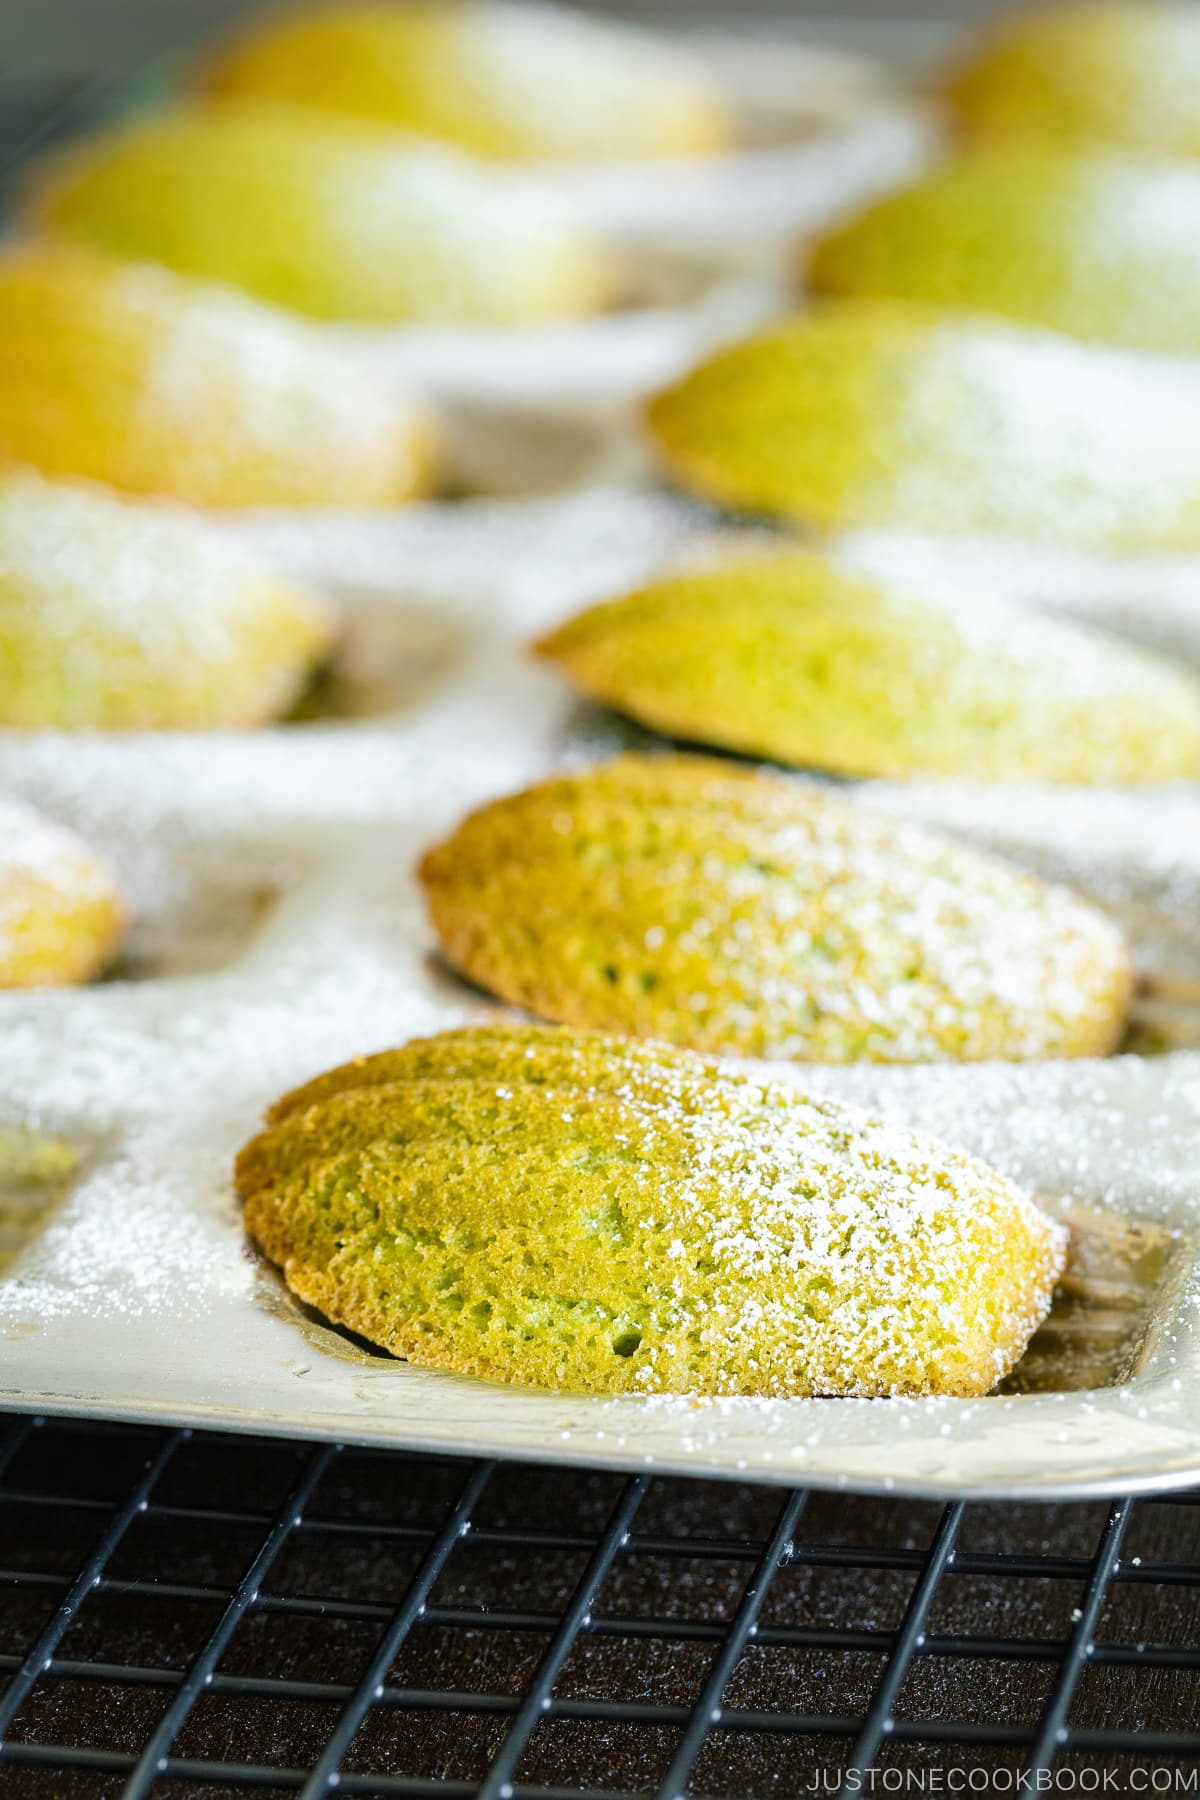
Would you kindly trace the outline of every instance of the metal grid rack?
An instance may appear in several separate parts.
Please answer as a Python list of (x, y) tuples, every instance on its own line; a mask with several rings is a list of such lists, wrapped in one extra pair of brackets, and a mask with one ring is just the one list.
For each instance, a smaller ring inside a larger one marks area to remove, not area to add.
[(951, 1504), (487, 1463), (130, 1426), (15, 1419), (0, 1444), (0, 1793), (15, 1800), (242, 1793), (601, 1800), (692, 1795), (757, 1800), (816, 1791), (936, 1792), (935, 1771), (987, 1771), (988, 1792), (1034, 1792), (1017, 1777), (1045, 1769), (1078, 1792), (1108, 1776), (1112, 1792), (1192, 1790), (1200, 1754), (1200, 1495), (1073, 1505)]

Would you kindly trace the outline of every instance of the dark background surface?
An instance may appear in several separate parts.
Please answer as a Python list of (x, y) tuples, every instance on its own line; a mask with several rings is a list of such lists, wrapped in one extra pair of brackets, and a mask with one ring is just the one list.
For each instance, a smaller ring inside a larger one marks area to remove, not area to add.
[[(249, 0), (0, 0), (0, 65), (9, 69), (70, 71), (117, 70), (261, 8)], [(887, 50), (895, 42), (918, 45), (943, 39), (957, 26), (999, 11), (998, 0), (922, 0), (908, 8), (891, 0), (847, 0), (843, 5), (820, 0), (616, 0), (611, 5), (582, 0), (583, 9), (616, 13), (650, 23), (689, 29), (736, 27), (740, 31), (781, 31)]]

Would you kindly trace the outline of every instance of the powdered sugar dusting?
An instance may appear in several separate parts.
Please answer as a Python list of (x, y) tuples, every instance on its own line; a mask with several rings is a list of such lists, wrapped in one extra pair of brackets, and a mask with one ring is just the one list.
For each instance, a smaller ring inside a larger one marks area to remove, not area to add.
[(958, 782), (867, 783), (861, 797), (871, 805), (924, 821), (1019, 859), (1047, 879), (1068, 882), (1118, 918), (1132, 938), (1140, 968), (1188, 979), (1200, 978), (1200, 797), (1194, 784), (1175, 784), (1155, 791), (1152, 798), (1122, 789), (1064, 790), (1017, 783), (988, 786)]
[[(0, 786), (89, 831), (123, 875), (146, 851), (287, 860), (294, 883), (235, 964), (206, 977), (0, 997), (0, 1085), (9, 1117), (77, 1139), (87, 1154), (69, 1197), (0, 1284), (6, 1399), (262, 1425), (388, 1441), (497, 1448), (602, 1462), (754, 1470), (766, 1477), (988, 1487), (1150, 1482), (1194, 1465), (1194, 1432), (1184, 1400), (1200, 1370), (1195, 1279), (1160, 1323), (1153, 1358), (1131, 1387), (1098, 1395), (901, 1404), (613, 1399), (516, 1392), (381, 1361), (368, 1366), (318, 1354), (293, 1325), (262, 1308), (228, 1181), (229, 1161), (270, 1099), (335, 1063), (455, 1025), (496, 1018), (496, 1008), (441, 967), (410, 876), (416, 857), (475, 804), (536, 779), (579, 744), (570, 695), (520, 648), (528, 634), (701, 540), (707, 527), (665, 500), (612, 494), (379, 520), (360, 536), (352, 518), (295, 522), (255, 520), (246, 535), (290, 545), (296, 569), (337, 574), (342, 546), (362, 547), (345, 585), (370, 588), (364, 604), (452, 606), (481, 636), (442, 688), (396, 719), (240, 733), (0, 737)], [(1091, 1064), (771, 1071), (804, 1091), (844, 1098), (975, 1152), (1027, 1187), (1108, 1204), (1190, 1234), (1200, 1227), (1189, 1145), (1200, 1122), (1200, 1057)], [(902, 791), (917, 813), (1071, 878), (1095, 869), (1172, 911), (1191, 870), (1191, 790), (1138, 795), (1136, 815), (1110, 795), (918, 785)], [(900, 811), (901, 790), (870, 789), (866, 797)]]
[[(1042, 540), (1111, 547), (1195, 547), (1197, 498), (1193, 472), (1200, 457), (1200, 379), (1192, 358), (1139, 356), (1095, 346), (1081, 346), (1047, 333), (957, 322), (935, 328), (929, 359), (912, 382), (904, 404), (901, 439), (919, 451), (890, 473), (886, 495), (877, 496), (865, 516), (928, 524), (943, 532), (989, 530)], [(937, 446), (928, 460), (918, 453), (924, 443)]]
[[(54, 722), (121, 725), (137, 719), (206, 723), (208, 718), (242, 720), (258, 711), (285, 710), (327, 641), (332, 626), (323, 605), (299, 588), (289, 589), (240, 542), (171, 505), (127, 502), (99, 487), (48, 483), (20, 472), (0, 481), (0, 639), (10, 671), (0, 703), (8, 722), (32, 727)], [(241, 665), (258, 675), (259, 692), (248, 689)]]
[[(243, 1152), (238, 1171), (250, 1229), (288, 1272), (289, 1284), (338, 1318), (416, 1360), (524, 1381), (642, 1392), (873, 1393), (986, 1390), (1009, 1368), (1048, 1305), (1066, 1235), (993, 1171), (897, 1125), (725, 1073), (686, 1053), (583, 1033), (564, 1039), (550, 1027), (437, 1037), (319, 1081)], [(409, 1296), (393, 1315), (373, 1312), (371, 1295), (381, 1282)], [(410, 1229), (381, 1247), (377, 1224), (396, 1204)], [(438, 1244), (454, 1284), (431, 1280), (424, 1246)], [(335, 1256), (322, 1229), (322, 1205), (339, 1209)], [(494, 1182), (510, 1178), (498, 1224), (491, 1200)]]
[(544, 1016), (706, 1048), (787, 1059), (907, 1061), (1093, 1053), (1111, 1044), (1121, 1029), (1128, 986), (1126, 950), (1113, 923), (1062, 888), (1042, 888), (1000, 862), (976, 856), (919, 829), (887, 826), (816, 785), (754, 777), (711, 758), (630, 757), (535, 786), (474, 815), (421, 866), (435, 920), (449, 956), (485, 987)]

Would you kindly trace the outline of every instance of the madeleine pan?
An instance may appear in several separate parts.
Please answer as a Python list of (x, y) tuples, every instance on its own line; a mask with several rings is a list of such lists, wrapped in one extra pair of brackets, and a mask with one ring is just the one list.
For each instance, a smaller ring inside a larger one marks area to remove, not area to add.
[[(795, 1084), (891, 1111), (989, 1158), (1070, 1218), (1076, 1250), (1056, 1308), (1004, 1393), (971, 1402), (611, 1398), (511, 1389), (419, 1369), (375, 1352), (296, 1303), (242, 1237), (230, 1161), (271, 1097), (334, 1062), (498, 1011), (440, 964), (411, 871), (420, 851), (483, 799), (629, 739), (620, 721), (581, 704), (523, 649), (534, 630), (707, 541), (711, 527), (691, 509), (653, 495), (599, 491), (555, 500), (473, 503), (386, 516), (243, 520), (240, 529), (297, 570), (336, 588), (346, 613), (345, 653), (297, 721), (253, 734), (0, 734), (0, 784), (84, 829), (109, 854), (131, 897), (135, 920), (123, 966), (91, 989), (0, 995), (0, 1404), (36, 1412), (84, 1413), (415, 1447), (881, 1490), (1060, 1497), (1166, 1489), (1200, 1479), (1200, 1056), (1184, 1046), (1096, 1063), (773, 1069)], [(1091, 891), (1130, 923), (1144, 979), (1136, 1041), (1177, 1047), (1196, 1041), (1200, 937), (1200, 790), (1118, 792), (867, 783), (864, 800), (929, 818)]]

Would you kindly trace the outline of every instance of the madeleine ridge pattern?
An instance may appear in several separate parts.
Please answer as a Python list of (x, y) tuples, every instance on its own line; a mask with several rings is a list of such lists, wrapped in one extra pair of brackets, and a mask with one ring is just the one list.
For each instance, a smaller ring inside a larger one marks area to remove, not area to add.
[(396, 1354), (425, 1365), (512, 1383), (602, 1392), (788, 1395), (984, 1394), (1010, 1370), (1046, 1311), (1065, 1256), (1065, 1234), (1014, 1185), (984, 1164), (901, 1127), (734, 1074), (681, 1052), (588, 1034), (534, 1027), (456, 1031), (344, 1066), (283, 1099), (237, 1161), (247, 1228), (301, 1299)]
[(629, 756), (584, 772), (563, 774), (475, 813), (423, 862), (421, 873), (436, 929), (450, 962), (503, 999), (558, 1022), (629, 1032), (698, 1050), (821, 1062), (1013, 1059), (1107, 1054), (1121, 1036), (1131, 985), (1130, 962), (1119, 929), (1092, 907), (1001, 862), (817, 788), (701, 758)]

